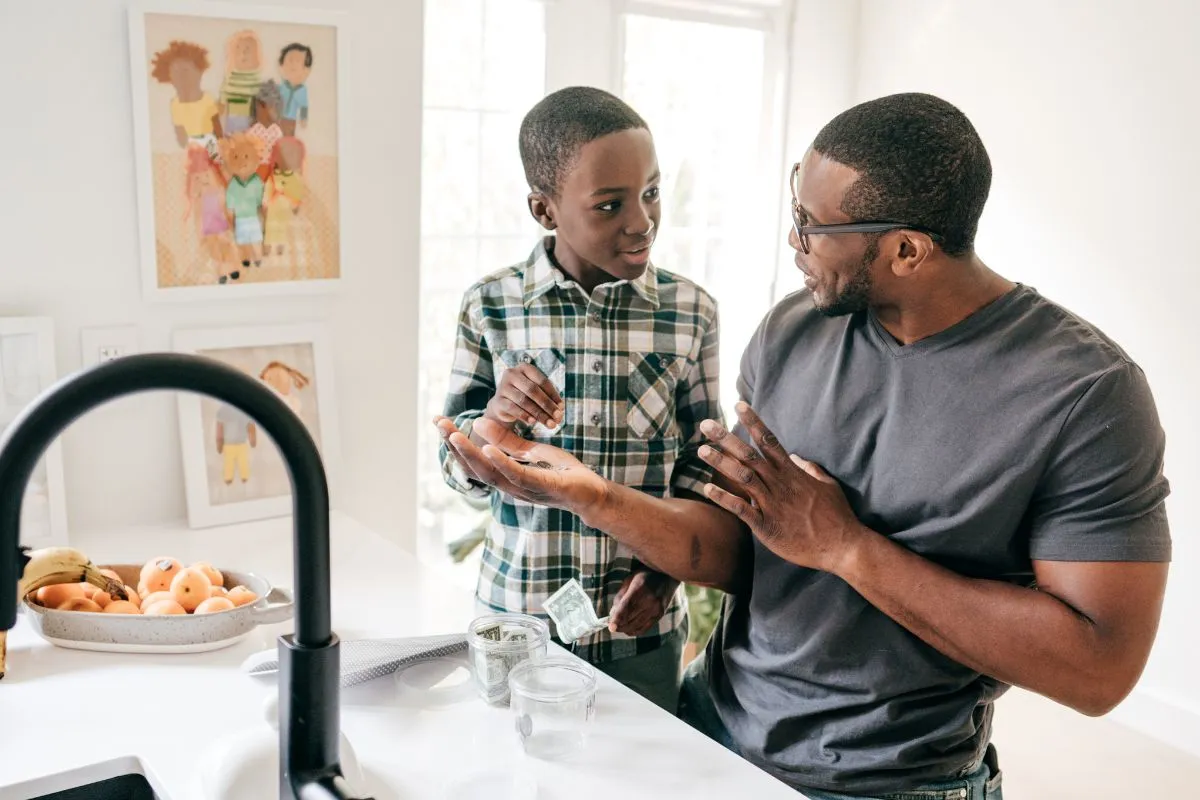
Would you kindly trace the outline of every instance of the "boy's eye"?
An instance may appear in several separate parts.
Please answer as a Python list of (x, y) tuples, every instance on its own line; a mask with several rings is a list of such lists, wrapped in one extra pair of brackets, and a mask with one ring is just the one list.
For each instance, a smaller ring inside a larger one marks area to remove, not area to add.
[(597, 210), (607, 213), (614, 213), (620, 206), (620, 201), (615, 200), (596, 206)]
[(644, 197), (649, 200), (653, 201), (658, 199), (660, 194), (660, 188), (657, 186), (655, 186), (650, 188), (645, 192)]

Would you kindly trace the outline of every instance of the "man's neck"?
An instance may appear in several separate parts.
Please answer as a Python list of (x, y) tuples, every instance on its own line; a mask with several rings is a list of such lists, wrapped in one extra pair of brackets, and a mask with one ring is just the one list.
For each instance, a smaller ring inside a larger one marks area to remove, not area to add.
[(887, 332), (902, 345), (908, 345), (937, 334), (957, 324), (1012, 290), (1017, 285), (989, 269), (978, 257), (973, 254), (968, 258), (945, 266), (939, 273), (938, 279), (918, 297), (873, 308), (876, 317)]

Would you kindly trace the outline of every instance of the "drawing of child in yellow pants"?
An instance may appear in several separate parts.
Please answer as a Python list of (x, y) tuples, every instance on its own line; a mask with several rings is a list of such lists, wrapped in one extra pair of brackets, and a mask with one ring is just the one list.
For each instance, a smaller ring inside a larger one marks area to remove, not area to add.
[(216, 440), (217, 452), (223, 456), (223, 479), (226, 485), (232, 484), (235, 472), (244, 485), (250, 478), (250, 449), (257, 444), (256, 427), (252, 419), (239, 410), (229, 405), (222, 405), (216, 416)]

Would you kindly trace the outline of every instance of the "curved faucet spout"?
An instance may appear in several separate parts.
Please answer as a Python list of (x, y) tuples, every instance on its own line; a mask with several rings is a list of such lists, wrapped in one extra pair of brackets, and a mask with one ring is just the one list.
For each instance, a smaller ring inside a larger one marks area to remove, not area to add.
[(326, 476), (316, 444), (302, 422), (277, 395), (250, 376), (211, 358), (181, 353), (153, 353), (128, 356), (70, 375), (47, 390), (25, 409), (0, 438), (0, 631), (12, 628), (16, 621), (16, 586), (20, 576), (19, 540), (21, 507), (27, 483), (45, 450), (71, 422), (89, 411), (112, 400), (134, 393), (163, 390), (185, 391), (205, 395), (243, 411), (265, 431), (278, 448), (290, 477), (293, 497), (294, 588), (296, 597), (295, 633), (279, 638), (280, 668), (279, 684), (281, 797), (297, 797), (312, 790), (330, 797), (346, 797), (343, 781), (335, 781), (331, 792), (329, 776), (339, 776), (338, 749), (339, 715), (339, 644), (330, 623), (329, 498)]

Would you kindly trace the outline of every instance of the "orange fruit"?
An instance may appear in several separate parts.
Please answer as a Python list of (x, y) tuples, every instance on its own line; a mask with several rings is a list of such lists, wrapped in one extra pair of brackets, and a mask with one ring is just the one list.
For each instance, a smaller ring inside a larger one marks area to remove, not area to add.
[(141, 611), (145, 615), (186, 615), (187, 613), (182, 606), (174, 600), (164, 600), (148, 605)]
[(138, 592), (126, 584), (124, 588), (127, 596), (127, 600), (140, 609), (141, 603), (141, 597)]
[(113, 600), (112, 596), (107, 592), (103, 591), (97, 591), (90, 599), (102, 609), (106, 608)]
[(56, 608), (72, 598), (85, 598), (81, 584), (55, 584), (39, 588), (36, 596), (39, 603), (48, 608)]
[(64, 611), (73, 611), (102, 612), (101, 607), (91, 600), (83, 597), (75, 597), (67, 600), (57, 607), (57, 610)]
[(92, 584), (81, 581), (80, 585), (83, 596), (90, 599), (99, 591), (99, 588)]
[(240, 585), (229, 590), (227, 597), (237, 606), (240, 606), (252, 603), (258, 599), (256, 594), (244, 586)]
[(212, 585), (208, 578), (202, 571), (192, 568), (187, 568), (180, 571), (173, 579), (171, 585), (171, 592), (178, 603), (189, 613), (195, 610), (202, 602), (210, 597)]
[(171, 582), (174, 578), (183, 568), (182, 564), (176, 559), (169, 557), (158, 557), (147, 562), (141, 569), (140, 578), (150, 592), (165, 591), (170, 589)]
[(162, 591), (149, 594), (143, 597), (139, 605), (143, 612), (151, 605), (164, 601), (170, 601), (175, 602), (174, 594), (169, 591)]
[(140, 615), (142, 611), (133, 603), (126, 600), (114, 600), (103, 609), (103, 613), (118, 614), (129, 614)]
[(210, 597), (219, 597), (223, 598), (228, 596), (228, 591), (222, 586), (213, 586), (210, 591)]
[(235, 608), (234, 603), (226, 597), (210, 597), (198, 605), (195, 610), (194, 614), (206, 614), (229, 610)]
[(212, 586), (223, 586), (224, 582), (222, 573), (215, 568), (208, 562), (198, 561), (191, 565), (191, 569), (196, 569), (204, 573), (209, 580)]
[(100, 569), (100, 573), (123, 585), (124, 584), (123, 580), (119, 574), (113, 570), (108, 568)]

